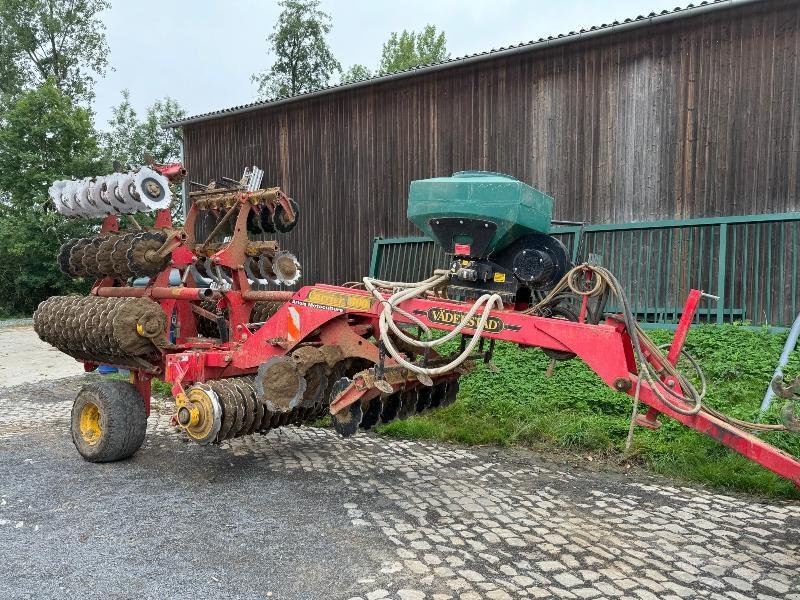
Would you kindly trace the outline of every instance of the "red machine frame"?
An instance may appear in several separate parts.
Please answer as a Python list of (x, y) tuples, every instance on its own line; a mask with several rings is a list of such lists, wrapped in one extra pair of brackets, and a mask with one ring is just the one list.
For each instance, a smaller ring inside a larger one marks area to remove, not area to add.
[[(114, 287), (113, 280), (98, 280), (91, 293), (100, 296), (146, 296), (158, 301), (170, 321), (174, 312), (179, 327), (174, 340), (163, 352), (163, 363), (149, 371), (135, 371), (132, 376), (149, 412), (151, 378), (156, 375), (173, 384), (173, 394), (179, 396), (190, 383), (254, 373), (266, 359), (287, 354), (301, 342), (338, 345), (347, 356), (364, 358), (373, 363), (381, 361), (378, 346), (368, 339), (377, 331), (382, 304), (364, 290), (328, 285), (307, 286), (293, 292), (252, 291), (244, 270), (247, 210), (238, 210), (232, 241), (211, 257), (213, 263), (232, 270), (232, 287), (226, 291), (195, 287), (190, 277), (182, 287), (168, 287), (171, 268), (187, 269), (195, 259), (190, 227), (197, 215), (193, 206), (187, 218), (187, 228), (172, 232), (172, 264), (153, 279), (146, 288)], [(583, 309), (578, 322), (532, 315), (509, 309), (490, 311), (494, 325), (484, 330), (483, 337), (534, 347), (575, 353), (612, 388), (635, 397), (650, 408), (636, 420), (641, 426), (658, 427), (657, 415), (664, 414), (716, 440), (800, 486), (800, 461), (757, 437), (703, 411), (693, 415), (680, 414), (664, 404), (645, 380), (639, 381), (631, 339), (623, 323), (611, 317), (601, 324), (585, 323)], [(465, 314), (470, 304), (438, 298), (405, 300), (400, 306), (431, 328), (451, 332), (459, 322), (447, 323), (436, 314)], [(230, 340), (226, 341), (197, 337), (191, 303), (214, 297), (229, 314)], [(387, 392), (386, 383), (394, 390), (423, 383), (408, 373), (404, 378), (383, 381), (384, 391), (359, 376), (331, 403), (330, 411), (335, 414), (354, 402)], [(667, 357), (674, 365), (683, 346), (702, 292), (691, 290)], [(254, 301), (277, 300), (285, 302), (271, 318), (257, 328), (247, 323)], [(156, 227), (170, 227), (168, 210), (157, 215)], [(117, 231), (118, 223), (114, 216), (105, 220), (102, 231)], [(398, 364), (388, 356), (382, 362), (388, 370)], [(652, 355), (646, 357), (658, 372), (663, 368)], [(411, 323), (399, 312), (395, 321)], [(248, 206), (245, 192), (240, 199), (242, 207)], [(466, 327), (461, 333), (471, 335), (475, 330)], [(435, 379), (441, 380), (454, 376), (448, 374)], [(86, 363), (87, 371), (96, 365)]]

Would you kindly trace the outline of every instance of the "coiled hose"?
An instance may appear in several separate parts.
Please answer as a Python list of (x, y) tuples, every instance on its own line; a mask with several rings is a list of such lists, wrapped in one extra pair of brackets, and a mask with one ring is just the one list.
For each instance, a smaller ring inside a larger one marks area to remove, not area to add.
[[(416, 373), (431, 376), (441, 375), (453, 370), (466, 360), (480, 340), (491, 311), (495, 308), (503, 309), (502, 298), (497, 294), (485, 294), (478, 298), (455, 328), (443, 337), (434, 340), (430, 330), (420, 319), (397, 306), (406, 300), (421, 296), (447, 283), (450, 275), (448, 271), (437, 270), (432, 277), (416, 283), (390, 282), (365, 277), (363, 281), (365, 287), (383, 306), (379, 319), (380, 338), (388, 354), (404, 367)], [(430, 349), (445, 343), (457, 336), (462, 331), (469, 321), (483, 307), (481, 317), (470, 340), (460, 354), (449, 363), (435, 367), (426, 367), (408, 361), (394, 345), (389, 332), (405, 343), (419, 348)], [(394, 313), (398, 313), (422, 329), (427, 339), (422, 340), (406, 335), (394, 321)], [(382, 289), (396, 290), (387, 300), (381, 292)]]

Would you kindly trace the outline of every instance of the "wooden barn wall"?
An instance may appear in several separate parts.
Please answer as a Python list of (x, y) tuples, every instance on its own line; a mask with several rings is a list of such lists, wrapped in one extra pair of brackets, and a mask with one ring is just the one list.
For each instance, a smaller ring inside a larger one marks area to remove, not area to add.
[(344, 282), (367, 273), (372, 238), (419, 234), (405, 217), (407, 191), (410, 180), (447, 175), (459, 170), (482, 169), (510, 173), (555, 197), (555, 218), (598, 223), (794, 211), (800, 209), (800, 1), (773, 0), (633, 30), (611, 36), (452, 69), (185, 126), (184, 153), (191, 180), (206, 181), (219, 176), (238, 177), (246, 164), (265, 168), (264, 184), (280, 186), (299, 202), (302, 214), (296, 230), (280, 238), (283, 247), (297, 252), (305, 268), (304, 282)]

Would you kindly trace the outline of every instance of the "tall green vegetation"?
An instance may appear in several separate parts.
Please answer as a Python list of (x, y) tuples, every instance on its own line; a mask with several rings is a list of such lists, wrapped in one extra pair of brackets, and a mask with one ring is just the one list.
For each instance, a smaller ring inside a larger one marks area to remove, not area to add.
[(88, 234), (91, 222), (84, 220), (69, 220), (55, 212), (48, 199), (47, 189), (51, 182), (68, 174), (78, 177), (90, 176), (101, 172), (105, 162), (89, 112), (74, 103), (49, 79), (39, 87), (20, 95), (3, 114), (0, 129), (0, 282), (0, 314), (30, 314), (39, 302), (49, 295), (83, 289), (87, 283), (70, 279), (59, 271), (56, 258), (60, 244), (70, 238)]
[[(429, 24), (420, 32), (404, 30), (400, 33), (392, 32), (389, 38), (383, 45), (379, 64), (377, 70), (377, 75), (385, 75), (411, 69), (419, 66), (438, 63), (447, 60), (450, 56), (446, 48), (446, 36), (433, 25)], [(356, 63), (345, 70), (341, 77), (341, 83), (351, 83), (369, 78), (373, 75), (366, 65)]]
[(97, 219), (68, 219), (55, 212), (46, 192), (50, 184), (57, 179), (86, 177), (110, 172), (113, 158), (132, 165), (141, 164), (146, 152), (162, 163), (179, 157), (180, 141), (174, 131), (163, 131), (162, 123), (185, 116), (183, 109), (169, 97), (152, 104), (140, 119), (132, 107), (126, 90), (120, 105), (115, 107), (108, 134), (97, 133), (89, 108), (95, 79), (105, 73), (109, 51), (99, 14), (111, 5), (105, 0), (0, 0), (0, 282), (0, 315), (30, 314), (45, 296), (86, 290), (90, 282), (72, 279), (60, 272), (57, 262), (58, 247), (68, 239), (87, 235), (97, 227)]
[(394, 73), (423, 65), (441, 62), (449, 58), (449, 54), (446, 49), (446, 37), (444, 33), (437, 31), (436, 27), (429, 24), (420, 32), (409, 31), (403, 30), (400, 34), (393, 32), (388, 40), (384, 45), (382, 51), (379, 72), (383, 74)]
[(110, 6), (108, 0), (0, 0), (0, 98), (8, 102), (19, 94), (39, 86), (49, 80), (62, 93), (77, 101), (90, 101), (93, 95), (92, 88), (96, 76), (104, 73), (107, 66), (108, 48), (104, 32), (105, 28), (99, 18), (99, 13)]
[(112, 115), (107, 129), (101, 136), (103, 147), (110, 156), (124, 164), (135, 165), (144, 164), (146, 155), (152, 156), (157, 163), (166, 163), (179, 160), (181, 151), (181, 139), (177, 129), (164, 129), (163, 124), (181, 119), (186, 116), (186, 112), (173, 98), (167, 97), (156, 101), (146, 109), (143, 117), (139, 117), (130, 100), (130, 92), (123, 89), (121, 103), (112, 108)]
[(270, 53), (274, 55), (275, 61), (269, 69), (253, 75), (251, 79), (257, 85), (258, 93), (261, 98), (275, 98), (291, 96), (321, 88), (327, 85), (332, 75), (341, 71), (341, 66), (334, 56), (325, 38), (332, 28), (330, 16), (319, 9), (320, 0), (282, 0), (279, 4), (282, 8), (279, 18), (267, 40)]

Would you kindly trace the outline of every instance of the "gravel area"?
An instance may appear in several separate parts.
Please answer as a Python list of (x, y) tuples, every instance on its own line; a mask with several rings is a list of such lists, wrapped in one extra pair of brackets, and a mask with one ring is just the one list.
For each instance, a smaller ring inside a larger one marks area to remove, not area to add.
[(70, 407), (77, 389), (96, 374), (0, 387), (0, 598), (195, 598), (376, 599), (644, 598), (800, 599), (800, 504), (762, 501), (684, 486), (638, 472), (590, 471), (527, 452), (402, 441), (363, 434), (344, 441), (328, 429), (290, 428), (204, 448), (189, 442), (170, 425), (172, 401), (155, 399), (144, 446), (131, 460), (110, 464), (86, 464), (74, 450), (68, 430)]

